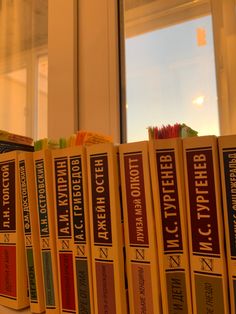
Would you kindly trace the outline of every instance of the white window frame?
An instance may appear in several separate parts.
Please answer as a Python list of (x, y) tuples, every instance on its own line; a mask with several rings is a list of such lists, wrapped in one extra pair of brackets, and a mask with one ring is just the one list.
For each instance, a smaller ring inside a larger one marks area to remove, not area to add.
[(78, 0), (48, 0), (48, 137), (51, 138), (57, 139), (61, 137), (68, 137), (78, 129), (78, 113), (77, 76), (77, 6)]
[[(82, 0), (78, 1), (74, 0), (50, 0), (49, 5), (48, 54), (49, 58), (48, 65), (49, 76), (48, 97), (49, 114), (48, 119), (49, 123), (48, 128), (49, 137), (55, 137), (68, 136), (79, 129), (97, 132), (112, 136), (114, 142), (120, 143), (120, 82), (119, 37), (119, 0)], [(59, 33), (59, 37), (54, 35)]]
[(119, 32), (119, 0), (80, 0), (78, 10), (79, 36), (78, 54), (79, 64), (79, 82), (78, 86), (79, 100), (79, 128), (102, 133), (112, 136), (115, 143), (120, 143), (120, 103), (121, 99), (120, 92), (120, 85)]
[(154, 0), (141, 6), (138, 6), (132, 9), (127, 10), (125, 14), (126, 32), (126, 37), (131, 37), (142, 34), (147, 32), (166, 27), (179, 23), (187, 21), (192, 19), (196, 17), (200, 17), (205, 15), (210, 14), (210, 0), (198, 0), (194, 1), (188, 0)]
[(236, 0), (211, 0), (215, 46), (216, 66), (218, 93), (219, 112), (221, 132), (221, 135), (236, 134), (236, 90), (235, 86), (236, 80), (236, 61), (235, 57), (236, 53)]

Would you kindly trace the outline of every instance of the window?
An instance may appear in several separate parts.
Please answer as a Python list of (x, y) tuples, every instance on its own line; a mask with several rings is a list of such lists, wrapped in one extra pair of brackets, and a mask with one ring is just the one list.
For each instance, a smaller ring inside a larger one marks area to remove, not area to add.
[(0, 17), (0, 110), (0, 128), (11, 132), (36, 138), (38, 133), (35, 127), (35, 118), (38, 114), (36, 109), (38, 105), (36, 96), (37, 92), (36, 76), (37, 68), (36, 61), (39, 51), (44, 51), (47, 55), (47, 41), (48, 35), (47, 20), (48, 16), (47, 13), (48, 7), (47, 0), (40, 0), (36, 1), (28, 0), (24, 0), (20, 2), (15, 0), (6, 0), (1, 2)]
[[(38, 139), (42, 137), (56, 138), (71, 135), (77, 128), (77, 69), (76, 65), (77, 51), (77, 0), (68, 1), (64, 0), (59, 1), (37, 0), (0, 0), (0, 108), (0, 128), (12, 132)], [(61, 24), (62, 19), (68, 22)]]
[(136, 1), (127, 1), (125, 17), (126, 33), (126, 91), (127, 141), (145, 140), (148, 136), (147, 127), (164, 125), (184, 122), (199, 132), (199, 135), (215, 134), (219, 136), (219, 122), (215, 67), (214, 44), (211, 16), (206, 1), (200, 1), (198, 6), (193, 5), (190, 1), (176, 1), (176, 6), (170, 6), (170, 2), (156, 1), (142, 1), (141, 5)]

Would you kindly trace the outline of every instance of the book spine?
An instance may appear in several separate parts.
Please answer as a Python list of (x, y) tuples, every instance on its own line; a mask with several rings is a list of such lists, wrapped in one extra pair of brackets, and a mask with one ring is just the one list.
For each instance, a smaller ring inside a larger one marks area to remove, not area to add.
[(73, 234), (75, 255), (76, 273), (78, 292), (78, 299), (79, 313), (93, 313), (93, 305), (91, 269), (90, 242), (89, 239), (89, 230), (88, 225), (89, 221), (87, 203), (87, 199), (86, 201), (87, 194), (86, 190), (87, 186), (86, 173), (84, 169), (86, 160), (85, 162), (82, 151), (81, 154), (74, 154), (69, 157), (70, 175), (71, 196), (73, 219), (73, 228), (74, 232)]
[(25, 263), (24, 240), (22, 218), (22, 213), (19, 209), (19, 201), (17, 193), (18, 189), (17, 180), (17, 173), (18, 169), (17, 164), (17, 154), (11, 155), (6, 154), (3, 159), (3, 155), (1, 155), (0, 168), (0, 267), (1, 271), (0, 282), (0, 304), (16, 309), (21, 309), (29, 305), (29, 301), (27, 295), (27, 276)]
[(23, 213), (23, 222), (24, 228), (25, 246), (28, 275), (28, 279), (30, 298), (30, 306), (32, 311), (36, 313), (41, 313), (45, 311), (44, 300), (43, 286), (42, 279), (42, 268), (41, 261), (39, 258), (39, 246), (38, 229), (35, 196), (31, 193), (35, 193), (34, 179), (33, 172), (33, 160), (31, 159), (32, 155), (26, 155), (22, 152), (19, 156), (19, 178), (20, 184), (21, 202)]
[(77, 302), (75, 294), (76, 289), (75, 284), (74, 256), (73, 251), (72, 226), (71, 221), (70, 201), (69, 180), (69, 169), (67, 156), (53, 156), (54, 180), (55, 200), (56, 214), (57, 246), (58, 257), (59, 273), (59, 281), (61, 301), (61, 307), (62, 313), (77, 313)]
[(1, 188), (0, 193), (1, 201), (0, 222), (1, 242), (0, 251), (1, 257), (0, 264), (1, 270), (5, 275), (2, 279), (5, 277), (5, 280), (0, 280), (0, 294), (11, 299), (17, 300), (16, 277), (16, 248), (15, 237), (16, 231), (15, 202), (16, 197), (15, 176), (15, 160), (7, 161), (0, 164), (0, 170), (1, 168), (0, 176)]
[(160, 298), (159, 275), (156, 241), (153, 212), (153, 206), (151, 196), (150, 178), (148, 157), (147, 144), (146, 142), (140, 145), (124, 144), (121, 145), (120, 154), (121, 179), (125, 229), (126, 247), (126, 254), (129, 296), (131, 313), (160, 313)]
[(181, 177), (183, 177), (182, 152), (182, 148), (181, 141), (177, 140), (168, 140), (163, 140), (151, 141), (149, 147), (150, 160), (151, 166), (152, 188), (153, 194), (155, 219), (157, 234), (157, 241), (160, 263), (160, 274), (162, 291), (163, 309), (167, 313), (186, 314), (192, 312), (191, 291), (189, 264), (189, 254), (187, 242), (186, 210), (184, 198), (184, 183)]
[[(201, 137), (191, 144), (191, 140), (185, 143), (185, 165), (187, 186), (189, 223), (191, 239), (190, 244), (191, 251), (190, 251), (192, 271), (193, 302), (194, 308), (194, 313), (228, 313), (228, 298), (227, 277), (225, 265), (226, 261), (224, 257), (224, 245), (220, 191), (219, 170), (217, 148), (215, 139), (211, 140), (204, 139), (201, 146)], [(194, 142), (197, 146), (194, 148)], [(188, 142), (190, 143), (190, 147), (188, 146)]]
[(51, 198), (52, 193), (51, 166), (51, 155), (47, 156), (47, 152), (41, 151), (34, 154), (34, 166), (36, 185), (37, 209), (38, 209), (39, 225), (40, 242), (42, 266), (43, 271), (44, 286), (46, 313), (59, 313), (60, 306), (59, 301), (58, 283), (57, 278), (58, 273), (56, 249), (56, 239), (54, 222), (54, 218), (52, 215), (53, 208), (54, 206), (52, 196)]
[[(92, 204), (93, 236), (94, 246), (93, 250), (94, 256), (94, 266), (95, 270), (94, 273), (95, 277), (96, 297), (97, 304), (96, 313), (104, 313), (102, 312), (116, 313), (114, 277), (114, 261), (110, 258), (112, 247), (112, 230), (111, 223), (110, 200), (109, 186), (108, 167), (108, 159), (107, 152), (103, 154), (95, 154), (89, 156), (90, 168), (91, 184)], [(94, 251), (96, 248), (96, 254)]]
[(223, 136), (219, 137), (218, 141), (219, 145), (220, 165), (221, 173), (222, 193), (224, 210), (225, 234), (226, 240), (226, 245), (228, 268), (229, 283), (230, 297), (230, 305), (231, 313), (234, 314), (236, 313), (236, 268), (235, 264), (236, 258), (236, 227), (235, 229), (236, 223), (236, 160), (236, 136), (232, 135), (233, 136)]

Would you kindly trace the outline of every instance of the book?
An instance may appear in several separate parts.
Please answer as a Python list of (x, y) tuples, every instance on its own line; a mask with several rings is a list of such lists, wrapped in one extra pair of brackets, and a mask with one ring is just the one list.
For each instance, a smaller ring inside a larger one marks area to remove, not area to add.
[(86, 193), (86, 163), (84, 160), (84, 148), (77, 146), (60, 149), (52, 150), (53, 172), (54, 198), (55, 202), (55, 214), (58, 258), (59, 272), (59, 281), (61, 304), (61, 309), (62, 313), (92, 313), (93, 309), (92, 284), (91, 274), (90, 253), (88, 215), (86, 205), (87, 200)]
[(33, 139), (25, 136), (12, 133), (2, 130), (0, 130), (0, 153), (8, 152), (11, 151), (15, 150), (32, 151), (34, 150), (33, 141)]
[(59, 289), (61, 313), (78, 313), (78, 304), (76, 296), (76, 280), (75, 271), (73, 238), (72, 217), (70, 202), (71, 202), (70, 198), (69, 177), (69, 166), (67, 153), (66, 149), (56, 149), (52, 150), (53, 188), (54, 198), (56, 230), (57, 257), (58, 265), (58, 269)]
[(169, 139), (149, 140), (149, 155), (151, 171), (152, 191), (154, 206), (154, 213), (156, 229), (158, 255), (159, 257), (160, 277), (163, 312), (166, 313), (185, 314), (192, 313), (191, 289), (187, 227), (186, 212), (185, 189), (183, 167), (183, 155), (182, 142), (181, 138), (173, 138)]
[(0, 130), (0, 140), (3, 141), (9, 142), (13, 144), (18, 144), (32, 147), (33, 145), (33, 139), (29, 137), (26, 136), (13, 133), (4, 130)]
[(216, 136), (203, 136), (183, 139), (184, 166), (186, 189), (187, 214), (189, 233), (189, 244), (193, 305), (193, 313), (229, 313), (228, 300), (228, 284), (224, 242), (223, 215), (221, 201), (221, 192), (219, 166), (217, 140)]
[(58, 266), (57, 261), (56, 238), (56, 230), (54, 208), (53, 191), (52, 168), (52, 162), (51, 151), (49, 148), (33, 152), (34, 166), (35, 184), (38, 216), (39, 224), (39, 239), (43, 272), (44, 289), (46, 314), (60, 313), (59, 287), (58, 280)]
[(39, 224), (37, 212), (36, 193), (35, 184), (34, 169), (33, 156), (31, 152), (20, 152), (18, 156), (19, 172), (20, 197), (23, 216), (24, 236), (28, 281), (29, 292), (30, 308), (33, 313), (41, 313), (45, 312), (43, 277), (40, 249), (39, 234)]
[(89, 219), (88, 198), (87, 169), (85, 148), (82, 146), (74, 146), (67, 149), (68, 153), (69, 163), (70, 185), (70, 190), (72, 211), (73, 233), (73, 238), (75, 259), (78, 297), (78, 303), (79, 313), (94, 313), (92, 277), (91, 247)]
[(28, 307), (29, 303), (27, 283), (26, 258), (24, 244), (23, 218), (20, 201), (18, 153), (17, 151), (0, 154), (0, 267), (1, 271), (0, 282), (0, 304), (15, 309), (22, 309)]
[(93, 277), (94, 303), (95, 313), (109, 313), (124, 314), (128, 313), (125, 276), (124, 251), (124, 245), (122, 216), (119, 184), (118, 147), (111, 143), (105, 143), (101, 144), (95, 144), (86, 148), (87, 154), (88, 188), (91, 238), (91, 250)]
[(149, 126), (148, 129), (148, 136), (149, 140), (160, 139), (174, 138), (178, 138), (193, 137), (198, 135), (198, 131), (195, 130), (190, 127), (184, 123), (176, 123), (172, 125), (170, 124), (159, 126)]
[(154, 221), (154, 213), (151, 189), (151, 184), (148, 149), (148, 141), (144, 141), (134, 143), (120, 144), (119, 149), (122, 199), (124, 218), (124, 224), (126, 251), (126, 261), (129, 299), (130, 313), (149, 313), (151, 314), (162, 313), (161, 306), (161, 300), (158, 253), (157, 250), (156, 233)]
[(34, 151), (34, 147), (30, 145), (26, 145), (24, 144), (11, 142), (5, 141), (0, 139), (0, 153), (5, 153), (11, 151), (17, 150), (26, 151)]
[(231, 314), (236, 314), (236, 240), (236, 227), (235, 229), (236, 221), (236, 217), (235, 213), (236, 209), (236, 146), (236, 135), (229, 135), (227, 136), (218, 136), (218, 143), (220, 163), (221, 181), (222, 190), (223, 206), (224, 220), (226, 244), (226, 249), (228, 269), (229, 282), (230, 300), (230, 306)]

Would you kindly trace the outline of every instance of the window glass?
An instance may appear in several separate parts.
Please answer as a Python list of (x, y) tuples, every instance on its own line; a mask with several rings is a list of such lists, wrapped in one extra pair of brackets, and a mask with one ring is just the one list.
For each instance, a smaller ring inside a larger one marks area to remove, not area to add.
[(1, 5), (0, 10), (0, 128), (12, 132), (36, 138), (37, 134), (36, 125), (42, 127), (42, 124), (37, 124), (37, 101), (41, 101), (43, 97), (37, 97), (38, 93), (37, 88), (41, 86), (41, 77), (38, 81), (40, 85), (37, 85), (37, 64), (38, 56), (43, 51), (47, 54), (47, 40), (48, 36), (47, 23), (47, 18), (48, 4), (47, 0), (5, 0), (0, 2)]
[[(27, 77), (26, 68), (22, 68), (17, 70), (13, 71), (0, 75), (0, 128), (15, 133), (22, 134), (26, 134), (26, 119), (27, 115), (26, 108), (27, 95), (26, 90), (26, 85)], [(21, 119), (18, 118), (21, 117)]]
[(148, 136), (147, 127), (178, 123), (185, 123), (198, 131), (200, 135), (205, 135), (212, 134), (219, 135), (219, 125), (214, 51), (211, 14), (204, 16), (154, 30), (126, 38), (125, 44), (126, 58), (126, 106), (127, 128), (127, 141), (145, 140)]

